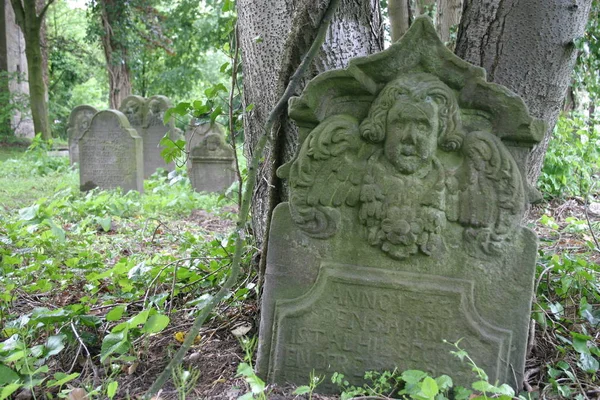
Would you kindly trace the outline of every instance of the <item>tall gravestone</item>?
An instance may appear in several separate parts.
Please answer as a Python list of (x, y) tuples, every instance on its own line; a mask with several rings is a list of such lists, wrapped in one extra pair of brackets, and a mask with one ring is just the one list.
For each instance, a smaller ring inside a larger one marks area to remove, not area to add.
[[(291, 99), (288, 113), (300, 129), (300, 145), (297, 156), (277, 172), (289, 182), (289, 201), (275, 208), (270, 231), (257, 364), (258, 373), (270, 382), (306, 384), (313, 369), (318, 376), (342, 372), (350, 382), (359, 383), (366, 370), (420, 369), (435, 375), (448, 374), (464, 386), (476, 380), (470, 366), (449, 353), (452, 348), (442, 341), (458, 342), (491, 379), (520, 389), (522, 383), (532, 297), (537, 241), (533, 232), (519, 225), (528, 201), (540, 194), (527, 184), (524, 173), (529, 149), (543, 137), (544, 123), (531, 117), (523, 101), (508, 89), (485, 81), (485, 70), (460, 60), (440, 42), (429, 19), (419, 17), (401, 40), (379, 54), (352, 60), (347, 69), (326, 72), (312, 79), (300, 97)], [(336, 388), (325, 383), (319, 389), (332, 392)]]
[(154, 96), (148, 99), (134, 95), (124, 98), (119, 109), (128, 118), (131, 127), (135, 129), (143, 140), (144, 156), (144, 178), (148, 178), (151, 175), (159, 168), (163, 168), (169, 171), (174, 170), (176, 164), (172, 163), (167, 164), (161, 156), (162, 147), (158, 144), (167, 132), (174, 132), (172, 123), (165, 125), (163, 121), (164, 114), (169, 107), (171, 107), (170, 100), (164, 96)]
[(89, 129), (83, 134), (79, 141), (80, 179), (80, 190), (85, 191), (98, 187), (104, 189), (120, 188), (125, 192), (132, 190), (143, 192), (143, 145), (141, 137), (137, 134), (136, 130), (131, 128), (126, 116), (117, 110), (104, 110), (95, 114), (91, 121)]
[(188, 175), (195, 191), (202, 192), (221, 192), (225, 190), (235, 181), (234, 158), (234, 150), (225, 140), (225, 136), (220, 126), (215, 125), (205, 130), (204, 127), (200, 127), (203, 134), (197, 136), (195, 135), (187, 137), (186, 146), (190, 146), (190, 150), (188, 168)]
[(74, 108), (71, 113), (68, 120), (68, 126), (67, 131), (69, 152), (70, 164), (79, 163), (79, 148), (78, 144), (80, 138), (89, 127), (92, 117), (98, 112), (94, 107), (87, 105), (81, 105)]

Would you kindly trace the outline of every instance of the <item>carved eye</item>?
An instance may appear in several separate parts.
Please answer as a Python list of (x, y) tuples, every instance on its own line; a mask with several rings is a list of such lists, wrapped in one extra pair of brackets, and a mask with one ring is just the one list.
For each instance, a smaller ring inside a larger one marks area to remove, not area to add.
[(416, 125), (417, 130), (421, 131), (422, 132), (426, 131), (428, 128), (426, 124), (422, 122), (418, 122)]

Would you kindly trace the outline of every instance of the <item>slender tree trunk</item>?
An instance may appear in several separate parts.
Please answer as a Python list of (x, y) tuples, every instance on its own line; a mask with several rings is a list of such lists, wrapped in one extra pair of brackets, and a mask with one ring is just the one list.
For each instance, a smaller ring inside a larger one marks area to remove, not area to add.
[(50, 0), (42, 6), (39, 12), (37, 7), (36, 0), (11, 0), (17, 23), (22, 30), (25, 41), (25, 50), (28, 67), (28, 74), (30, 102), (35, 133), (41, 133), (43, 139), (48, 140), (52, 137), (49, 120), (47, 98), (47, 90), (44, 78), (44, 69), (43, 56), (41, 46), (41, 27), (48, 7), (55, 0)]
[(551, 134), (563, 104), (576, 58), (576, 52), (574, 41), (583, 36), (592, 0), (464, 0), (463, 16), (459, 28), (456, 50), (457, 55), (470, 62), (485, 68), (488, 74), (488, 80), (504, 85), (520, 95), (528, 106), (532, 115), (547, 122), (548, 130), (543, 140), (531, 153), (528, 171), (528, 181), (533, 184), (537, 181)]
[[(244, 106), (254, 104), (254, 108), (245, 119), (245, 152), (251, 156), (269, 113), (285, 89), (293, 72), (299, 64), (302, 56), (311, 44), (329, 0), (274, 0), (267, 2), (263, 0), (238, 0), (238, 10), (240, 41), (244, 71)], [(314, 62), (309, 74), (311, 78), (326, 70), (345, 67), (351, 58), (371, 54), (382, 49), (382, 33), (378, 0), (359, 1), (343, 0), (331, 25), (326, 41)], [(286, 198), (285, 186), (275, 175), (276, 169), (291, 157), (296, 150), (297, 134), (295, 126), (282, 114), (272, 133), (273, 139), (261, 164), (252, 207), (254, 234), (260, 247), (266, 234), (271, 211), (275, 205)]]
[(463, 0), (438, 0), (437, 9), (436, 27), (441, 39), (445, 44), (451, 41), (451, 30), (452, 28), (456, 29), (460, 21), (462, 13), (463, 4)]
[(405, 34), (409, 27), (412, 21), (412, 16), (410, 4), (410, 0), (388, 0), (388, 10), (391, 32), (392, 42), (395, 42)]
[(100, 0), (101, 12), (101, 21), (104, 32), (101, 40), (105, 56), (109, 82), (109, 99), (110, 107), (114, 109), (118, 109), (123, 99), (132, 93), (128, 62), (128, 58), (127, 49), (114, 38), (112, 26), (120, 22), (116, 3), (120, 0)]

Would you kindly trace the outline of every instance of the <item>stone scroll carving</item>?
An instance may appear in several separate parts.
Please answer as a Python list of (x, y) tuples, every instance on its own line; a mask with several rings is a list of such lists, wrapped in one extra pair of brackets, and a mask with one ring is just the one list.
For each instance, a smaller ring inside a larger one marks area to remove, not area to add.
[[(288, 183), (287, 201), (277, 206), (271, 221), (262, 307), (257, 367), (259, 374), (271, 382), (304, 384), (314, 368), (317, 376), (340, 372), (357, 385), (366, 370), (421, 369), (434, 375), (449, 374), (460, 384), (472, 383), (470, 367), (449, 355), (450, 349), (442, 340), (461, 342), (477, 364), (485, 368), (491, 379), (520, 388), (524, 369), (537, 245), (535, 235), (520, 223), (528, 203), (540, 196), (524, 179), (529, 151), (544, 136), (544, 123), (531, 117), (524, 102), (507, 88), (485, 81), (485, 71), (460, 59), (442, 45), (429, 19), (418, 17), (402, 39), (383, 52), (351, 61), (346, 69), (325, 72), (311, 80), (300, 96), (289, 100), (289, 116), (299, 128), (299, 152), (276, 172)], [(320, 389), (333, 392), (337, 388), (324, 384)]]

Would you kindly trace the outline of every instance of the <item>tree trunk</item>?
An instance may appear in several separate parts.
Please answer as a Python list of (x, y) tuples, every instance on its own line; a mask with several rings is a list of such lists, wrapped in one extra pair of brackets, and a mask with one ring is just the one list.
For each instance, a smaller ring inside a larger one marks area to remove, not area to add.
[(46, 86), (44, 82), (43, 65), (43, 57), (40, 45), (40, 39), (39, 35), (31, 34), (25, 34), (25, 42), (26, 46), (25, 50), (27, 59), (30, 102), (35, 133), (41, 133), (42, 139), (47, 140), (52, 139), (49, 121)]
[(47, 89), (44, 80), (44, 69), (43, 56), (41, 46), (41, 28), (47, 8), (55, 0), (49, 0), (38, 13), (35, 0), (11, 0), (17, 23), (22, 30), (25, 41), (25, 51), (27, 62), (28, 72), (30, 104), (35, 133), (41, 133), (43, 140), (48, 140), (52, 138), (49, 120), (47, 98)]
[(120, 23), (119, 8), (115, 6), (115, 0), (100, 0), (100, 7), (101, 21), (104, 32), (101, 39), (102, 45), (104, 51), (109, 81), (109, 98), (110, 108), (117, 109), (119, 108), (123, 99), (132, 93), (127, 54), (127, 49), (114, 38), (112, 25)]
[(391, 36), (392, 42), (395, 42), (405, 34), (409, 27), (412, 21), (412, 16), (410, 4), (410, 0), (388, 0), (388, 12), (391, 31)]
[(577, 53), (573, 42), (583, 36), (592, 0), (465, 0), (463, 15), (459, 29), (456, 50), (456, 54), (467, 61), (485, 68), (488, 74), (488, 80), (504, 85), (522, 97), (529, 108), (532, 115), (547, 122), (548, 130), (542, 142), (534, 148), (531, 154), (527, 173), (529, 182), (535, 184), (541, 170), (544, 156), (568, 88)]
[(451, 42), (451, 29), (457, 27), (460, 22), (463, 5), (463, 0), (438, 0), (437, 7), (436, 28), (441, 40), (445, 43)]
[[(252, 156), (254, 147), (263, 130), (267, 116), (285, 90), (290, 78), (313, 40), (328, 2), (327, 0), (274, 0), (267, 2), (260, 0), (238, 0), (239, 31), (244, 71), (244, 106), (254, 104), (254, 108), (245, 118), (245, 150), (248, 157)], [(382, 33), (378, 0), (361, 1), (342, 0), (320, 53), (316, 58), (305, 82), (320, 73), (330, 69), (345, 67), (351, 58), (371, 54), (382, 49)], [(271, 211), (275, 205), (286, 198), (285, 188), (275, 175), (276, 169), (296, 152), (297, 134), (295, 126), (282, 114), (272, 133), (274, 138), (269, 147), (260, 168), (252, 205), (253, 225), (255, 237), (260, 247), (266, 234)]]

